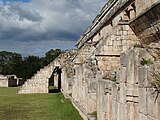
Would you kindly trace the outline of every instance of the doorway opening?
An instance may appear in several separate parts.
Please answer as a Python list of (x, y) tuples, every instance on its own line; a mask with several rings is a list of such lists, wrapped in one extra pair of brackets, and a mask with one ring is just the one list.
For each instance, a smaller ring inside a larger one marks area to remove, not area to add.
[(61, 74), (62, 72), (60, 67), (58, 66), (57, 65), (54, 69), (52, 74), (50, 78), (49, 79), (49, 93), (56, 93), (61, 92)]

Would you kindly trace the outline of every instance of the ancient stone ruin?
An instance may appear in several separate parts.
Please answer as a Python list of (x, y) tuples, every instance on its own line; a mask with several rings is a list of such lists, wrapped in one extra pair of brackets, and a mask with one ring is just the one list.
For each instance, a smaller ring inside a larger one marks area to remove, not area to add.
[(102, 9), (100, 13), (94, 20), (92, 24), (76, 43), (77, 50), (68, 50), (64, 52), (56, 59), (47, 66), (39, 71), (30, 79), (26, 81), (19, 92), (20, 93), (48, 93), (49, 80), (51, 76), (54, 76), (54, 85), (58, 87), (63, 93), (67, 97), (72, 101), (73, 105), (77, 108), (84, 119), (96, 119), (96, 115), (98, 120), (160, 120), (160, 46), (160, 0), (109, 0)]
[(0, 75), (0, 87), (14, 87), (19, 85), (20, 83), (19, 77), (18, 79), (15, 75), (9, 75), (3, 76), (5, 75)]

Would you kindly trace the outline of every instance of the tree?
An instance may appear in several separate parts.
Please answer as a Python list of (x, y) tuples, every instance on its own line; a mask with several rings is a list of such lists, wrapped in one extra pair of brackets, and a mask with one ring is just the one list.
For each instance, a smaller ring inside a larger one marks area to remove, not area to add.
[(40, 58), (36, 56), (30, 56), (22, 58), (21, 54), (5, 51), (1, 51), (0, 54), (0, 74), (7, 75), (15, 74), (17, 77), (27, 79), (31, 78), (39, 69), (47, 65), (57, 57), (58, 57), (61, 52), (61, 50), (59, 49), (52, 49), (47, 52), (46, 51), (45, 57), (42, 57)]
[(3, 51), (1, 51), (0, 54), (0, 74), (6, 75), (11, 74), (16, 74), (18, 71), (14, 69), (18, 67), (15, 66), (19, 66), (19, 65), (22, 61), (22, 56), (20, 54), (11, 52)]
[(21, 77), (27, 79), (31, 78), (42, 66), (41, 63), (41, 59), (39, 57), (35, 56), (27, 56), (29, 57), (25, 57), (22, 64), (22, 68), (23, 70), (21, 72)]
[(46, 62), (45, 65), (49, 64), (51, 62), (56, 58), (62, 53), (61, 49), (53, 49), (49, 50), (48, 52), (46, 52), (44, 61)]

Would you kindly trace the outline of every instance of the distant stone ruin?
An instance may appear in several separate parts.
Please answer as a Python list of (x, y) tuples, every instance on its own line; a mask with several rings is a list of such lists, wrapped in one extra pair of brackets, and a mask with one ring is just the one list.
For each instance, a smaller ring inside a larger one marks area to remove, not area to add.
[(20, 83), (19, 82), (20, 80), (14, 75), (9, 75), (3, 76), (5, 75), (0, 75), (0, 87), (15, 87), (19, 85)]
[(94, 20), (92, 24), (76, 43), (77, 50), (69, 50), (64, 52), (56, 59), (43, 69), (42, 69), (30, 79), (26, 81), (19, 92), (20, 93), (48, 93), (49, 79), (53, 74), (54, 78), (54, 85), (58, 87), (62, 91), (65, 96), (69, 98), (85, 120), (90, 119), (90, 120), (94, 119), (103, 120), (160, 120), (160, 46), (160, 0), (109, 0), (102, 9), (100, 13)]

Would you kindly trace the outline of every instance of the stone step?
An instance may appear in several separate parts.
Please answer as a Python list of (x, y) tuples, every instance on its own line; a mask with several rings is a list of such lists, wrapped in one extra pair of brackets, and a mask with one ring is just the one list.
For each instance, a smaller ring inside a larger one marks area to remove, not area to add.
[(45, 84), (49, 84), (45, 82), (40, 83), (36, 82), (31, 82), (26, 84), (22, 87), (35, 86), (40, 86)]
[(39, 71), (38, 70), (36, 74), (33, 74), (35, 75), (30, 78), (32, 79), (28, 79), (21, 87), (19, 92), (18, 93), (20, 94), (27, 93), (25, 94), (30, 93), (48, 93), (48, 83), (49, 79), (52, 74), (53, 70), (52, 64), (51, 64), (47, 66), (46, 65), (43, 69), (42, 67)]
[(19, 94), (24, 93), (48, 93), (48, 89), (42, 88), (37, 89), (37, 87), (29, 87), (31, 88), (22, 89), (18, 92)]

